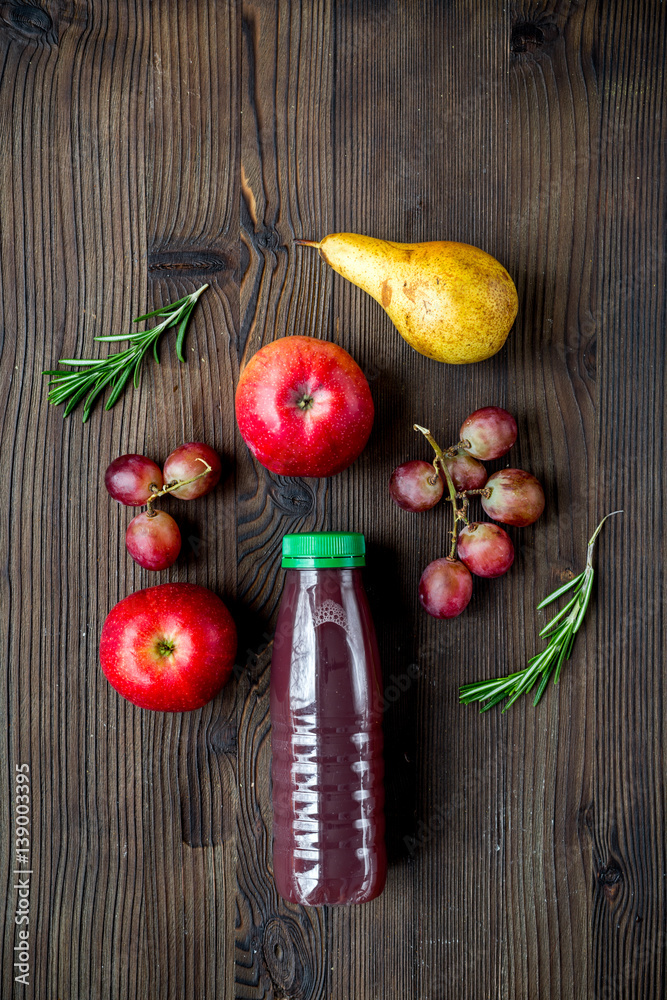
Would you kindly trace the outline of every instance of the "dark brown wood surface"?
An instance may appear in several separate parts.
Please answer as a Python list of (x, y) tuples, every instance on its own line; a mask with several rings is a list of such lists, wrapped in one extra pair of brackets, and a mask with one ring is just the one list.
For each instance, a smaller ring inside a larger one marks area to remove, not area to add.
[[(487, 1000), (662, 1000), (666, 994), (667, 892), (663, 562), (666, 197), (667, 6), (657, 0), (449, 0), (248, 0), (44, 0), (42, 6), (0, 2), (0, 318), (2, 379), (0, 769), (0, 882), (4, 913), (0, 997), (45, 1000), (261, 1000)], [(385, 719), (389, 877), (385, 895), (367, 907), (308, 909), (283, 904), (272, 883), (268, 691), (271, 635), (281, 590), (280, 541), (285, 530), (356, 529), (368, 542), (366, 581), (379, 634), (388, 703)], [(445, 508), (418, 517), (397, 510), (385, 486), (394, 465), (428, 452), (410, 428), (416, 419), (448, 444), (470, 410), (493, 402), (516, 413), (520, 435), (511, 460), (547, 484), (548, 510), (535, 526), (514, 532), (517, 562), (502, 580), (478, 583), (468, 612), (448, 624), (429, 619), (419, 608), (415, 589), (424, 564), (445, 552)], [(412, 352), (377, 304), (292, 241), (345, 229), (407, 242), (447, 237), (479, 245), (506, 264), (519, 290), (519, 316), (504, 350), (482, 365), (447, 368)], [(262, 344), (295, 332), (333, 339), (351, 352), (369, 377), (378, 415), (369, 446), (351, 469), (327, 481), (280, 479), (253, 461), (235, 428), (233, 396), (239, 369)], [(96, 654), (101, 626), (113, 603), (140, 587), (170, 579), (211, 586), (227, 601), (240, 626), (238, 669), (222, 695), (200, 712), (172, 716), (143, 712), (118, 697), (101, 674)], [(134, 566), (123, 545), (129, 511), (110, 501), (102, 485), (105, 466), (120, 453), (137, 450), (159, 460), (183, 440), (207, 440), (225, 457), (225, 480), (212, 495), (187, 505), (172, 501), (186, 541), (180, 562), (157, 577)], [(177, 363), (172, 340), (110, 413), (97, 406), (88, 424), (47, 404), (43, 368), (97, 350), (92, 337), (129, 330), (133, 317), (208, 281), (187, 340), (188, 364)], [(536, 602), (583, 562), (587, 537), (602, 513), (625, 508), (599, 539), (597, 596), (561, 681), (535, 710), (527, 698), (504, 714), (458, 706), (459, 683), (514, 670), (539, 648)], [(15, 984), (15, 767), (31, 765), (30, 986)]]

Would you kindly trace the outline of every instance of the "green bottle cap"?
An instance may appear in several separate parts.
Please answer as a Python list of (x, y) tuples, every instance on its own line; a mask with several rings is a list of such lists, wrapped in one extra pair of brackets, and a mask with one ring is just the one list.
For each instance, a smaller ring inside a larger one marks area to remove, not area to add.
[(365, 541), (362, 533), (323, 532), (321, 533), (310, 533), (288, 534), (283, 537), (282, 550), (282, 568), (326, 568), (361, 567), (365, 565)]

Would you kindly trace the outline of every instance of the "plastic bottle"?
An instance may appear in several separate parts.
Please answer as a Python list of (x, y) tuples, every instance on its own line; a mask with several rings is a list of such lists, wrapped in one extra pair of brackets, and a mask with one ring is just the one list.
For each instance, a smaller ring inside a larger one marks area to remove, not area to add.
[(387, 867), (384, 837), (384, 811), (381, 674), (375, 633), (361, 577), (365, 551), (364, 536), (357, 533), (311, 533), (284, 536), (282, 564), (287, 570), (274, 641), (271, 672), (272, 772), (274, 823), (273, 861), (275, 883), (281, 895), (289, 901), (310, 905), (363, 903), (379, 896), (385, 884)]

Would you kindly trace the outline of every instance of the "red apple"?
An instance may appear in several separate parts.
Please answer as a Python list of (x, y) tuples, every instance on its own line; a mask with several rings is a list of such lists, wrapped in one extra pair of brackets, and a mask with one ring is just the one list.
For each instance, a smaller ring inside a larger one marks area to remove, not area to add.
[(237, 649), (236, 629), (231, 615), (219, 597), (206, 588), (188, 583), (172, 584), (168, 583), (147, 588), (134, 593), (115, 605), (104, 622), (100, 643), (100, 658), (103, 671), (112, 686), (124, 697), (139, 707), (166, 712), (181, 712), (199, 708), (214, 698), (229, 678)]
[(325, 477), (342, 471), (356, 459), (366, 444), (372, 428), (374, 408), (367, 380), (359, 367), (349, 354), (336, 344), (305, 336), (287, 336), (265, 346), (253, 356), (241, 374), (236, 393), (236, 414), (240, 432), (253, 455), (270, 471), (287, 476)]

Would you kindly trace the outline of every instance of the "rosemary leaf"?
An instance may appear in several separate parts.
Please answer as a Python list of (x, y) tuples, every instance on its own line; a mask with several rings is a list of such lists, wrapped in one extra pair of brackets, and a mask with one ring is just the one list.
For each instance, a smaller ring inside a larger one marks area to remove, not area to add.
[(577, 602), (577, 596), (575, 595), (561, 610), (539, 633), (539, 637), (544, 637), (556, 627), (561, 618), (567, 614)]
[(140, 372), (143, 359), (145, 351), (137, 355), (133, 368), (133, 384), (135, 389), (139, 388), (140, 378)]
[(183, 355), (183, 346), (186, 329), (192, 310), (193, 306), (189, 307), (180, 323), (177, 335), (176, 346), (176, 353), (179, 361), (184, 362), (185, 358)]
[[(186, 296), (172, 303), (163, 306), (153, 311), (138, 317), (133, 321), (136, 323), (161, 315), (170, 315), (178, 307), (191, 300), (192, 296)], [(197, 291), (196, 295), (209, 285), (205, 285)]]
[(582, 580), (584, 574), (583, 572), (567, 582), (555, 591), (543, 599), (541, 603), (537, 605), (537, 610), (541, 610), (549, 604), (561, 596)]
[[(90, 381), (82, 384), (80, 388), (69, 400), (66, 406), (64, 415), (67, 416), (88, 393), (95, 383), (96, 379), (91, 379)], [(57, 402), (62, 402), (68, 397), (64, 396), (62, 399), (58, 399)]]
[(584, 587), (582, 594), (582, 598), (576, 619), (572, 627), (571, 633), (574, 636), (580, 627), (589, 604), (592, 592), (593, 574), (592, 569), (591, 571), (588, 585)]
[(132, 369), (128, 367), (122, 371), (120, 375), (117, 379), (114, 388), (105, 405), (105, 410), (111, 409), (119, 397), (124, 388), (127, 381), (132, 373)]
[[(136, 334), (128, 333), (116, 335), (99, 336), (92, 338), (97, 342), (119, 342), (132, 339), (137, 336)], [(77, 361), (76, 364), (81, 364), (81, 361)], [(61, 361), (60, 363), (65, 363)]]
[[(71, 366), (94, 366), (99, 364), (99, 361), (96, 359), (60, 359), (58, 363), (61, 364)], [(47, 374), (44, 371), (43, 374)]]
[[(101, 378), (96, 379), (92, 386), (91, 390), (87, 395), (84, 403), (83, 414), (84, 423), (87, 418), (94, 401), (103, 390), (108, 382), (113, 378), (113, 372), (110, 372)], [(76, 394), (68, 403), (65, 409), (64, 416), (67, 416), (77, 404), (80, 397)]]

